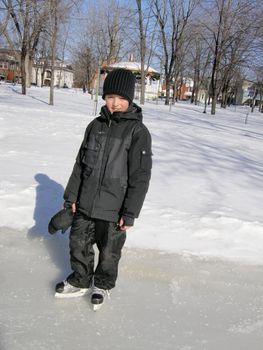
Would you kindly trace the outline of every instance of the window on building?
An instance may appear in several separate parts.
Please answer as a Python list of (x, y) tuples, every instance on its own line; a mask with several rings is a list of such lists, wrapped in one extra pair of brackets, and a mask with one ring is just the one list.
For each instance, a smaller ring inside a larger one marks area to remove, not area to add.
[(8, 62), (0, 61), (0, 68), (4, 69), (8, 69)]
[(46, 78), (51, 79), (51, 71), (46, 71)]

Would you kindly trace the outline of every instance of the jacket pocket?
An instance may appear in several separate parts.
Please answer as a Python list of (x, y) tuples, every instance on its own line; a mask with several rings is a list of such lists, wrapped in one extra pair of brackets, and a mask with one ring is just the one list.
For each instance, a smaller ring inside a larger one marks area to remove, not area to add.
[(141, 153), (141, 160), (140, 164), (142, 169), (146, 170), (150, 170), (152, 167), (152, 153), (148, 151), (144, 150), (142, 150)]
[(90, 167), (93, 167), (96, 162), (97, 157), (98, 153), (98, 150), (89, 148), (85, 146), (83, 158), (82, 160), (84, 164)]
[(84, 150), (82, 160), (83, 164), (90, 170), (92, 170), (94, 167), (97, 161), (100, 146), (99, 145), (95, 138), (92, 137), (89, 141), (84, 147)]

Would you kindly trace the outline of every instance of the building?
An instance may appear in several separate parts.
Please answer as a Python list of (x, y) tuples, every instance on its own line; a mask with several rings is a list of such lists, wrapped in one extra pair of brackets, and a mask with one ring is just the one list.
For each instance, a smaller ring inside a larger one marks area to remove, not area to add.
[[(50, 59), (40, 59), (34, 63), (32, 71), (32, 84), (39, 86), (50, 86), (51, 80), (51, 63)], [(74, 74), (73, 69), (70, 65), (66, 64), (60, 59), (56, 59), (55, 63), (54, 78), (54, 86), (59, 87), (73, 88), (73, 82)]]
[(1, 48), (0, 51), (0, 80), (4, 81), (15, 82), (19, 82), (21, 79), (20, 66), (19, 55), (20, 55), (19, 51), (16, 51), (8, 49)]
[[(192, 95), (192, 92), (194, 83), (192, 79), (188, 78), (183, 78), (181, 81), (181, 79), (177, 81), (177, 91), (175, 95), (175, 99), (176, 98), (179, 100), (183, 100), (185, 101), (190, 99)], [(160, 96), (163, 97), (167, 96), (166, 95), (166, 84), (164, 81), (161, 88)], [(171, 83), (170, 86), (170, 97), (171, 99), (174, 95), (174, 83)]]
[(177, 91), (177, 98), (180, 100), (188, 100), (191, 98), (192, 94), (193, 87), (194, 85), (194, 81), (190, 78), (184, 78), (178, 82)]
[[(20, 52), (9, 49), (2, 48), (0, 51), (0, 80), (10, 82), (17, 82), (21, 83), (20, 55)], [(40, 59), (34, 62), (32, 70), (32, 84), (39, 86), (50, 86), (51, 76), (51, 65), (49, 60)], [(55, 69), (54, 84), (55, 86), (72, 88), (73, 84), (73, 71), (72, 67), (62, 61), (57, 59), (55, 63)]]
[(239, 105), (247, 104), (251, 105), (253, 98), (255, 102), (255, 105), (259, 104), (260, 100), (260, 94), (259, 89), (257, 85), (259, 85), (257, 83), (249, 80), (243, 80), (239, 86), (237, 90), (236, 97), (236, 104)]

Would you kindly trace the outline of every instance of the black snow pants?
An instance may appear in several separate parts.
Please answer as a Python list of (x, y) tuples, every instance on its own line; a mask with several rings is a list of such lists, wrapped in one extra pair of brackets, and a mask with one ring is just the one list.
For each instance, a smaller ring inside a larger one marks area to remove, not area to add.
[[(90, 218), (81, 213), (77, 212), (75, 215), (70, 234), (70, 261), (73, 272), (67, 279), (69, 283), (77, 287), (86, 288), (91, 286), (93, 280), (96, 287), (107, 290), (112, 289), (115, 285), (118, 273), (118, 266), (121, 255), (121, 251), (126, 239), (126, 232), (119, 230), (116, 223)], [(93, 247), (96, 243), (99, 252), (98, 263), (95, 268), (94, 264), (95, 253)]]

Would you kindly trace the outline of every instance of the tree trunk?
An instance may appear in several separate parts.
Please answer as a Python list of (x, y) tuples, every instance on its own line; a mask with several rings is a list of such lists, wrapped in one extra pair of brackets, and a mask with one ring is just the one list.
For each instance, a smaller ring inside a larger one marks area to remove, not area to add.
[(29, 88), (31, 87), (32, 77), (33, 60), (29, 54), (27, 54), (26, 57), (25, 67), (26, 71), (26, 87)]
[(165, 105), (169, 105), (170, 95), (170, 78), (166, 76), (165, 82), (166, 80), (166, 94), (165, 101)]
[(196, 81), (194, 78), (194, 83), (192, 91), (191, 100), (191, 104), (195, 102), (196, 88)]
[(211, 115), (215, 115), (216, 108), (217, 96), (212, 96), (211, 111)]
[(212, 99), (211, 114), (215, 116), (217, 97), (217, 86), (218, 84), (217, 79), (218, 67), (220, 59), (220, 48), (221, 50), (220, 43), (221, 45), (220, 40), (222, 28), (223, 16), (224, 8), (225, 4), (225, 0), (223, 0), (221, 6), (221, 8), (219, 12), (219, 21), (217, 29), (217, 32), (215, 36), (215, 48), (213, 62), (212, 70), (211, 85), (211, 95)]
[(46, 58), (41, 68), (41, 87), (45, 86), (44, 85), (44, 81), (47, 65), (47, 61)]
[(141, 91), (140, 102), (143, 106), (145, 102), (145, 79), (144, 62), (144, 58), (141, 57)]
[(196, 106), (198, 103), (199, 88), (199, 81), (195, 91), (194, 102)]
[(49, 103), (50, 105), (54, 105), (54, 79), (55, 63), (55, 53), (53, 49), (53, 47), (52, 46), (52, 50), (51, 67), (51, 72), (50, 89), (50, 99)]
[(263, 99), (263, 95), (262, 91), (263, 93), (262, 88), (260, 88), (260, 97), (259, 108), (259, 112), (263, 113), (261, 112), (263, 112), (263, 107), (262, 109), (263, 105), (262, 107)]
[(145, 63), (145, 38), (143, 26), (142, 10), (141, 5), (141, 0), (136, 0), (137, 4), (138, 13), (139, 17), (139, 22), (140, 42), (140, 46), (141, 66), (141, 90), (140, 103), (143, 105), (145, 102), (145, 69), (144, 71)]
[(45, 69), (46, 68), (42, 67), (41, 76), (41, 87), (45, 86), (44, 85), (44, 81)]
[(176, 95), (177, 90), (177, 86), (176, 81), (174, 81), (173, 86), (172, 98), (172, 102), (171, 102), (174, 106), (176, 99), (177, 96)]
[(256, 98), (258, 93), (258, 89), (255, 89), (255, 91), (252, 99), (251, 110), (252, 114), (254, 111), (254, 110), (256, 103)]
[(39, 67), (36, 68), (35, 76), (36, 86), (38, 86), (38, 77)]
[(21, 55), (21, 77), (22, 93), (24, 95), (26, 95), (26, 71), (25, 67), (26, 61), (26, 50), (22, 48)]
[(51, 15), (52, 27), (51, 46), (51, 72), (50, 91), (50, 100), (49, 104), (54, 106), (54, 87), (55, 69), (55, 62), (56, 50), (57, 34), (58, 30), (57, 15), (57, 10), (58, 4), (57, 0), (51, 2)]
[(200, 72), (199, 74), (199, 69), (198, 65), (200, 64), (198, 54), (195, 61), (194, 77), (194, 81), (192, 93), (191, 99), (191, 103), (195, 103), (196, 104), (197, 97), (195, 96), (197, 95), (198, 83)]
[(226, 108), (227, 102), (227, 95), (225, 87), (224, 89), (223, 87), (222, 94), (221, 108)]

